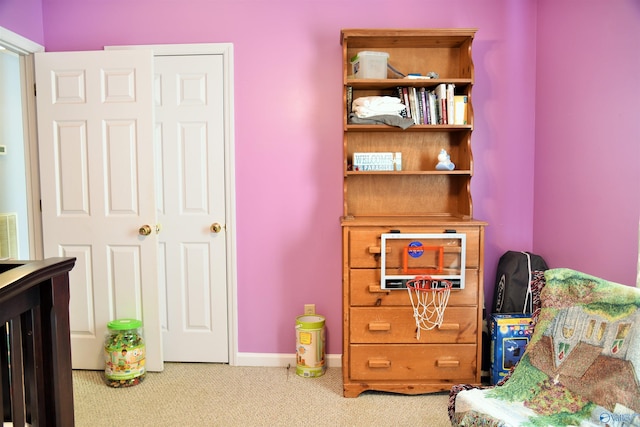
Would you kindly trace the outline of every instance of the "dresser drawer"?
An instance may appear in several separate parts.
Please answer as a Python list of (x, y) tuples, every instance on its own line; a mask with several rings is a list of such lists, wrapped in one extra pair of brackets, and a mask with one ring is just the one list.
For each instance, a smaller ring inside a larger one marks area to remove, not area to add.
[[(373, 268), (380, 267), (380, 260), (381, 242), (380, 235), (383, 233), (389, 233), (391, 229), (384, 227), (370, 227), (365, 228), (352, 228), (349, 232), (349, 263), (352, 268)], [(477, 227), (457, 227), (456, 232), (466, 234), (466, 268), (477, 268), (479, 264), (480, 240), (480, 229)], [(399, 246), (400, 242), (390, 242), (387, 248), (387, 262), (389, 267), (399, 267), (402, 256), (403, 248)], [(404, 233), (418, 233), (427, 234), (444, 233), (445, 229), (434, 227), (408, 227), (401, 230)]]
[[(350, 306), (410, 306), (411, 304), (408, 293), (406, 289), (390, 290), (383, 290), (380, 286), (380, 269), (350, 269), (349, 275), (350, 287)], [(465, 288), (461, 290), (452, 290), (450, 296), (448, 306), (463, 305), (478, 305), (478, 271), (474, 269), (466, 269), (465, 276)]]
[(351, 380), (398, 380), (417, 381), (421, 380), (454, 382), (459, 383), (470, 383), (476, 381), (476, 346), (468, 344), (436, 345), (425, 344), (407, 345), (392, 344), (384, 345), (375, 345), (357, 344), (350, 346), (350, 358), (349, 367)]
[(445, 312), (444, 320), (441, 326), (430, 330), (420, 330), (420, 340), (417, 339), (416, 328), (412, 307), (380, 307), (374, 308), (358, 307), (350, 309), (350, 343), (406, 343), (410, 344), (425, 343), (476, 343), (477, 333), (477, 311), (475, 307), (448, 307)]

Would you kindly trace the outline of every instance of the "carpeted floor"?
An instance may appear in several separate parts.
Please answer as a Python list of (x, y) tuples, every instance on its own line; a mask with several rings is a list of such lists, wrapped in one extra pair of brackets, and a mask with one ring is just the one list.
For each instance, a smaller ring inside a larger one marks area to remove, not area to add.
[(195, 364), (167, 363), (163, 373), (149, 373), (141, 384), (129, 388), (115, 389), (104, 385), (101, 371), (73, 371), (75, 413), (76, 427), (125, 426), (247, 426), (415, 426), (438, 427), (450, 426), (447, 415), (447, 393), (412, 396), (373, 392), (366, 392), (355, 398), (343, 398), (341, 368), (330, 368), (324, 376), (316, 378), (303, 378), (295, 375), (295, 366), (288, 368), (237, 367), (217, 364)]

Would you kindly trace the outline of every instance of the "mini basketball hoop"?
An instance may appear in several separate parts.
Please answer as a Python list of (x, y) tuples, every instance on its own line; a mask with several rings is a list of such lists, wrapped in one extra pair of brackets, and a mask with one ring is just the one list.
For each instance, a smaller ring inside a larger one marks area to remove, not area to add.
[(428, 276), (419, 276), (414, 279), (407, 282), (406, 286), (409, 294), (413, 309), (413, 315), (415, 319), (417, 328), (417, 339), (420, 339), (420, 330), (430, 330), (442, 324), (452, 285), (451, 281), (445, 280), (435, 280)]

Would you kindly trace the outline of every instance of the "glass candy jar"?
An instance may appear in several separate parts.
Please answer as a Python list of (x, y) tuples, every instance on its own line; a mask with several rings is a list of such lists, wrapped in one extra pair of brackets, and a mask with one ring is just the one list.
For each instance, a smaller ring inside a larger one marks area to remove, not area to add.
[(105, 369), (104, 377), (106, 384), (112, 387), (128, 387), (136, 385), (143, 381), (146, 372), (145, 365), (145, 344), (142, 329), (142, 321), (135, 319), (117, 319), (108, 323), (108, 330), (105, 338), (104, 347)]

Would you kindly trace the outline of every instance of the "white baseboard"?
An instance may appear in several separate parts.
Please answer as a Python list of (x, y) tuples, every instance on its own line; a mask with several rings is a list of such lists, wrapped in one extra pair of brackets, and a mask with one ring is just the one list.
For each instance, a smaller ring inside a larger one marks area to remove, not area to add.
[[(296, 364), (296, 355), (294, 354), (253, 353), (246, 353), (240, 352), (236, 354), (234, 365), (237, 366), (274, 367), (285, 367), (289, 366), (294, 367)], [(328, 367), (330, 368), (341, 367), (342, 358), (342, 354), (326, 354), (325, 359)]]

